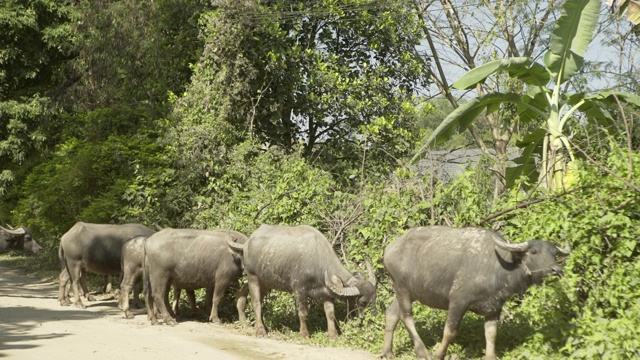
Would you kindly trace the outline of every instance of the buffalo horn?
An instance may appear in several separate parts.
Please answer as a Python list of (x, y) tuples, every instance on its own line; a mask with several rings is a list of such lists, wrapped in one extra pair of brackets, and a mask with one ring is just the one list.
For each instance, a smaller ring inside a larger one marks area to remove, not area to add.
[(529, 245), (530, 246), (528, 242), (516, 244), (512, 244), (504, 242), (503, 240), (498, 238), (494, 238), (494, 241), (497, 246), (501, 249), (511, 252), (525, 252), (529, 249)]
[(21, 235), (25, 234), (25, 232), (24, 228), (14, 229), (8, 229), (1, 226), (0, 225), (0, 229), (1, 229), (7, 233), (9, 234), (16, 235)]
[(372, 265), (370, 261), (366, 258), (365, 259), (365, 265), (366, 265), (369, 277), (369, 281), (374, 285), (374, 288), (376, 285), (376, 280)]
[(569, 255), (571, 250), (568, 240), (565, 240), (565, 246), (562, 248), (561, 248), (557, 246), (556, 247), (559, 252), (564, 255)]
[(327, 271), (325, 271), (325, 283), (328, 288), (335, 294), (342, 297), (350, 297), (359, 296), (360, 293), (357, 287), (338, 287), (334, 285), (329, 276)]
[(228, 232), (225, 238), (228, 245), (233, 251), (240, 252), (240, 253), (244, 251), (244, 244), (237, 243), (233, 237), (229, 236), (229, 232)]

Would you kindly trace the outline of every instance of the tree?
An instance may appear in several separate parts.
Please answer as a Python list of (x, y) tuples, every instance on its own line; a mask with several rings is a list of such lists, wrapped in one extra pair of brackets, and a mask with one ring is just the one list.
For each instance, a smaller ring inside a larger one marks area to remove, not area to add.
[(190, 65), (196, 62), (202, 50), (202, 43), (198, 36), (198, 21), (208, 2), (203, 0), (193, 1), (182, 0), (178, 1), (160, 0), (153, 1), (121, 0), (100, 0), (96, 1), (80, 1), (77, 6), (80, 19), (74, 29), (81, 34), (77, 44), (78, 55), (72, 64), (76, 81), (66, 95), (67, 103), (77, 111), (88, 111), (100, 108), (128, 106), (133, 109), (144, 108), (156, 117), (164, 117), (169, 110), (168, 93), (182, 93), (192, 74)]
[[(556, 1), (472, 1), (452, 2), (448, 0), (434, 1), (417, 1), (413, 2), (420, 20), (430, 56), (430, 77), (436, 89), (427, 89), (430, 96), (444, 96), (455, 109), (463, 100), (459, 99), (465, 95), (457, 92), (450, 86), (454, 77), (458, 77), (461, 72), (473, 69), (482, 63), (505, 57), (514, 56), (537, 57), (544, 50), (539, 40), (549, 27), (549, 19), (553, 18), (558, 11)], [(468, 127), (477, 147), (490, 157), (494, 152), (496, 160), (494, 170), (498, 176), (494, 193), (497, 197), (504, 185), (508, 147), (513, 145), (512, 136), (521, 130), (512, 120), (516, 115), (514, 107), (504, 106), (498, 111), (484, 115)], [(494, 91), (504, 91), (523, 92), (520, 84), (498, 76), (494, 80), (480, 84), (474, 89), (479, 96)]]
[[(485, 110), (490, 113), (503, 103), (513, 103), (519, 107), (519, 122), (544, 121), (543, 127), (525, 135), (519, 144), (523, 149), (523, 154), (518, 162), (519, 166), (512, 170), (509, 177), (512, 181), (517, 177), (535, 166), (534, 153), (537, 152), (540, 158), (539, 182), (549, 190), (563, 188), (563, 178), (571, 169), (575, 156), (567, 133), (569, 120), (576, 119), (576, 113), (581, 113), (587, 121), (605, 126), (615, 131), (616, 115), (608, 111), (608, 107), (621, 99), (640, 107), (640, 97), (633, 94), (613, 91), (590, 94), (583, 93), (569, 94), (563, 90), (566, 84), (584, 65), (583, 55), (592, 39), (599, 18), (600, 2), (596, 0), (569, 0), (564, 4), (562, 15), (555, 24), (549, 43), (549, 48), (544, 58), (544, 65), (536, 62), (531, 57), (517, 57), (489, 62), (470, 71), (459, 79), (453, 86), (459, 89), (469, 89), (483, 82), (492, 74), (501, 71), (531, 87), (530, 91), (524, 95), (514, 93), (496, 92), (481, 96), (471, 100), (459, 107), (448, 116), (428, 140), (423, 150), (435, 142), (445, 140), (455, 129), (465, 129)], [(550, 90), (546, 85), (551, 81), (553, 86)]]
[(74, 36), (70, 24), (75, 17), (73, 6), (68, 2), (48, 0), (23, 1), (19, 0), (7, 0), (0, 4), (0, 70), (0, 162), (3, 166), (0, 170), (0, 195), (5, 193), (15, 177), (12, 167), (21, 164), (31, 156), (36, 155), (46, 147), (49, 136), (56, 133), (58, 114), (57, 101), (63, 88), (67, 87), (64, 69), (67, 61), (74, 56), (73, 40)]
[(175, 109), (176, 133), (209, 140), (195, 142), (182, 135), (172, 140), (181, 156), (188, 158), (196, 154), (206, 166), (197, 170), (198, 174), (211, 173), (211, 163), (227, 145), (236, 143), (238, 136), (255, 138), (266, 146), (279, 146), (293, 150), (299, 143), (303, 144), (304, 156), (339, 173), (360, 169), (364, 151), (378, 161), (392, 164), (410, 148), (402, 142), (414, 135), (410, 130), (414, 121), (413, 88), (421, 81), (422, 65), (414, 50), (420, 39), (412, 12), (400, 1), (371, 2), (359, 0), (337, 2), (331, 1), (215, 1), (216, 10), (207, 12), (202, 19), (205, 49), (187, 92), (177, 100)]

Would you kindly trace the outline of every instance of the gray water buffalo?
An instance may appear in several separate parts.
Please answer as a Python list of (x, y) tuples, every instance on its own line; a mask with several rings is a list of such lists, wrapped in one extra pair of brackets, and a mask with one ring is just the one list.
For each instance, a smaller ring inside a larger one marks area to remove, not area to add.
[(550, 275), (563, 275), (562, 267), (555, 261), (558, 254), (568, 255), (570, 250), (567, 245), (563, 250), (550, 242), (534, 240), (519, 244), (508, 244), (498, 233), (482, 228), (458, 228), (442, 226), (412, 228), (385, 248), (384, 255), (384, 265), (393, 280), (396, 298), (387, 309), (383, 353), (384, 358), (393, 358), (393, 334), (399, 319), (403, 322), (413, 341), (418, 358), (430, 358), (427, 349), (417, 333), (412, 315), (412, 301), (418, 301), (432, 308), (448, 310), (442, 343), (433, 356), (437, 359), (444, 359), (448, 347), (455, 337), (458, 326), (467, 310), (485, 317), (486, 359), (496, 359), (495, 346), (497, 324), (503, 304), (513, 295), (523, 293), (532, 285), (541, 284), (544, 278)]
[(136, 285), (141, 284), (141, 280), (143, 271), (144, 247), (144, 241), (148, 238), (145, 236), (137, 236), (123, 243), (121, 251), (121, 275), (120, 296), (118, 300), (118, 304), (125, 314), (125, 318), (130, 319), (134, 317), (129, 307), (129, 294), (133, 291), (133, 302), (136, 307), (139, 305), (139, 291), (141, 287)]
[(0, 253), (2, 253), (11, 250), (19, 250), (36, 254), (40, 253), (42, 251), (42, 247), (33, 239), (33, 235), (28, 229), (24, 227), (16, 229), (11, 228), (9, 229), (0, 226)]
[(59, 300), (61, 305), (69, 305), (64, 289), (64, 280), (66, 276), (70, 277), (72, 290), (74, 294), (74, 302), (77, 308), (85, 308), (79, 296), (79, 286), (82, 281), (86, 281), (86, 271), (102, 275), (118, 275), (121, 270), (121, 255), (122, 245), (128, 240), (136, 236), (151, 236), (155, 231), (141, 224), (126, 224), (122, 225), (96, 224), (78, 222), (62, 236), (59, 249), (59, 256), (62, 266), (59, 285)]
[[(125, 318), (133, 320), (134, 316), (130, 309), (129, 302), (129, 294), (133, 291), (133, 302), (136, 307), (140, 305), (139, 300), (139, 296), (142, 285), (143, 270), (144, 250), (144, 243), (147, 237), (143, 236), (137, 236), (125, 242), (122, 247), (121, 256), (121, 278), (120, 297), (117, 305), (123, 310)], [(191, 306), (192, 312), (196, 312), (196, 303), (194, 290), (187, 290), (187, 295)], [(177, 314), (178, 303), (179, 303), (181, 289), (174, 287), (174, 303), (173, 308), (174, 314)]]
[[(171, 229), (167, 228), (149, 237), (145, 242), (144, 270), (145, 296), (149, 321), (153, 324), (157, 322), (154, 310), (159, 310), (165, 324), (172, 325), (177, 323), (168, 310), (167, 295), (170, 285), (183, 289), (191, 290), (203, 288), (213, 288), (212, 302), (209, 320), (215, 323), (220, 323), (218, 307), (223, 296), (229, 287), (238, 287), (238, 281), (242, 275), (242, 265), (240, 256), (227, 247), (227, 237), (242, 244), (247, 241), (247, 236), (238, 232), (221, 230)], [(237, 308), (240, 321), (246, 321), (245, 312), (246, 294), (239, 290), (237, 297)]]
[(273, 225), (261, 225), (243, 246), (229, 241), (230, 248), (242, 253), (256, 320), (256, 335), (261, 336), (266, 335), (266, 329), (263, 323), (261, 305), (263, 297), (271, 290), (279, 290), (293, 293), (297, 304), (300, 323), (300, 333), (304, 338), (309, 336), (307, 327), (308, 305), (308, 298), (323, 300), (328, 327), (328, 335), (330, 339), (336, 339), (338, 335), (335, 319), (334, 306), (334, 299), (338, 297), (357, 298), (357, 304), (361, 307), (375, 303), (376, 294), (375, 280), (368, 280), (361, 276), (355, 276), (344, 267), (326, 237), (315, 228), (303, 225), (294, 227)]

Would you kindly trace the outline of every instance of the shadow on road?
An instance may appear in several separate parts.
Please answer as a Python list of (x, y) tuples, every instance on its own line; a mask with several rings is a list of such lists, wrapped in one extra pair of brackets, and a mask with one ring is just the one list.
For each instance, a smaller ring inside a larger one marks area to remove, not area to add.
[(65, 331), (39, 334), (37, 330), (46, 323), (63, 320), (67, 321), (95, 319), (103, 314), (69, 307), (54, 309), (58, 305), (57, 298), (57, 284), (48, 281), (44, 281), (24, 275), (21, 271), (0, 266), (0, 357), (7, 357), (6, 351), (14, 349), (22, 349), (27, 350), (40, 346), (44, 341), (71, 335)]

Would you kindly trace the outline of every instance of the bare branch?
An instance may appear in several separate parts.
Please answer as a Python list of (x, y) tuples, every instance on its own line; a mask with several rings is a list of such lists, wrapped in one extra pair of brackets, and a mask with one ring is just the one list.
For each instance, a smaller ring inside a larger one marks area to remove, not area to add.
[(588, 187), (578, 187), (568, 191), (545, 198), (539, 199), (532, 199), (525, 201), (521, 202), (514, 206), (497, 212), (490, 215), (482, 219), (477, 225), (481, 225), (487, 222), (497, 218), (503, 216), (516, 210), (528, 207), (532, 205), (559, 198), (586, 188)]

